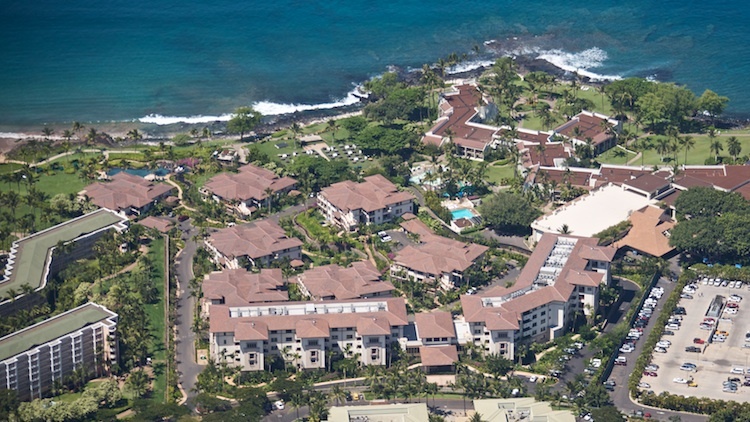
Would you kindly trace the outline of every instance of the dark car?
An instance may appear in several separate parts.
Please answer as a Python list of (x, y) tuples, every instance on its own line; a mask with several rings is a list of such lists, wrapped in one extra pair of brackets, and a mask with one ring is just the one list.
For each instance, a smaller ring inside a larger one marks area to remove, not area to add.
[(702, 352), (702, 349), (699, 347), (693, 346), (689, 346), (685, 348), (686, 353), (687, 352), (700, 353)]
[(673, 331), (667, 330), (663, 332), (663, 335), (668, 335), (673, 336), (676, 334)]
[(676, 307), (673, 313), (676, 315), (686, 315), (686, 309), (683, 307)]
[(178, 221), (181, 222), (183, 222), (187, 220), (190, 217), (187, 215), (181, 215), (178, 217)]

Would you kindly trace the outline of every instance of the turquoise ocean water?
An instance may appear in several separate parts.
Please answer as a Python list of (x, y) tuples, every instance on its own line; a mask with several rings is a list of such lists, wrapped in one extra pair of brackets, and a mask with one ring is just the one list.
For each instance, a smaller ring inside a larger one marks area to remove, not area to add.
[(355, 0), (326, 2), (282, 0), (270, 2), (231, 0), (128, 0), (8, 0), (0, 11), (0, 125), (36, 126), (46, 122), (139, 120), (161, 123), (198, 115), (210, 119), (230, 113), (236, 106), (252, 104), (266, 114), (293, 110), (292, 105), (330, 105), (353, 101), (347, 95), (359, 83), (388, 69), (389, 65), (417, 68), (454, 52), (470, 54), (474, 45), (483, 47), (474, 60), (488, 60), (499, 51), (490, 51), (483, 42), (496, 39), (504, 52), (542, 57), (565, 68), (606, 76), (641, 76), (684, 83), (699, 94), (708, 87), (731, 98), (730, 113), (750, 117), (750, 85), (746, 83), (750, 68), (750, 3), (731, 1), (653, 1), (635, 0), (575, 2), (528, 0), (524, 1), (412, 0), (390, 1)]

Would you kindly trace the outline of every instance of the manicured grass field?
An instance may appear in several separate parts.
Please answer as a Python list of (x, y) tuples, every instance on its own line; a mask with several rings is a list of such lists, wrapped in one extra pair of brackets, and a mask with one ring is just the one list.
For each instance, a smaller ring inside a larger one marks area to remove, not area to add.
[[(597, 157), (597, 160), (601, 163), (624, 165), (627, 164), (628, 160), (632, 159), (636, 157), (637, 153), (633, 153), (624, 149), (619, 147), (616, 147), (609, 150)], [(638, 162), (632, 164), (641, 164), (639, 159)]]
[(488, 181), (497, 185), (502, 185), (502, 179), (509, 178), (513, 178), (514, 174), (512, 165), (507, 164), (499, 166), (495, 165), (489, 165), (487, 168), (487, 179)]
[[(695, 147), (687, 152), (687, 165), (703, 165), (708, 157), (714, 157), (714, 153), (710, 152), (710, 139), (706, 136), (694, 136), (695, 143)], [(673, 164), (671, 160), (671, 153), (663, 161), (661, 156), (654, 147), (644, 152), (643, 163), (648, 166)], [(750, 154), (750, 137), (741, 135), (737, 137), (741, 144), (742, 148), (740, 157), (746, 155)], [(726, 141), (731, 134), (724, 135), (716, 138), (721, 141), (724, 148), (720, 155), (725, 163), (730, 163), (732, 158), (728, 155)], [(684, 163), (685, 159), (685, 151), (681, 149), (677, 154), (677, 160), (680, 165)], [(633, 165), (640, 165), (642, 160), (638, 159)], [(600, 162), (612, 162), (600, 160)]]

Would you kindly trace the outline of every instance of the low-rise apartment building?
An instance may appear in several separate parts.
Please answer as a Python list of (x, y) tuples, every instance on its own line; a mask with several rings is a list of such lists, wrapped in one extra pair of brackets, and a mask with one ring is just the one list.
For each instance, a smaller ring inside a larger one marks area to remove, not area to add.
[(348, 181), (339, 182), (321, 190), (317, 197), (318, 206), (328, 222), (349, 231), (355, 231), (360, 225), (379, 224), (393, 221), (405, 213), (414, 213), (414, 196), (407, 192), (399, 191), (397, 187), (382, 175), (374, 175), (365, 178), (363, 182), (359, 183)]
[(97, 206), (115, 211), (125, 216), (139, 215), (147, 211), (157, 202), (165, 198), (173, 191), (174, 186), (164, 183), (155, 183), (144, 178), (123, 171), (111, 177), (110, 181), (96, 182), (87, 186), (81, 194), (87, 197)]
[(118, 354), (116, 332), (118, 315), (99, 305), (92, 303), (88, 303), (8, 335), (0, 339), (0, 387), (16, 391), (20, 400), (30, 400), (42, 397), (57, 384), (62, 385), (77, 368), (84, 368), (88, 378), (95, 378), (107, 373), (111, 362), (116, 362)]
[(381, 279), (381, 274), (373, 264), (368, 261), (358, 261), (345, 268), (335, 264), (321, 266), (308, 270), (297, 276), (297, 283), (301, 294), (314, 300), (343, 300), (361, 298), (390, 297), (394, 289), (393, 285), (389, 282)]
[(273, 261), (301, 259), (301, 249), (303, 242), (296, 238), (287, 236), (284, 230), (275, 222), (271, 220), (259, 220), (246, 225), (239, 225), (219, 230), (210, 235), (204, 242), (206, 249), (211, 253), (213, 261), (224, 268), (231, 269), (239, 268), (247, 264), (251, 266), (259, 266), (268, 267)]
[(458, 285), (468, 282), (465, 276), (465, 272), (479, 261), (489, 248), (485, 246), (471, 243), (465, 243), (441, 236), (433, 234), (430, 229), (419, 220), (413, 219), (401, 224), (406, 230), (419, 235), (419, 243), (415, 245), (408, 245), (395, 254), (390, 271), (393, 278), (404, 280), (412, 280), (436, 285), (448, 291)]
[(513, 286), (509, 287), (497, 287), (481, 295), (466, 295), (461, 297), (464, 318), (468, 332), (458, 336), (483, 347), (485, 353), (496, 353), (510, 359), (514, 357), (516, 346), (519, 342), (540, 341), (549, 341), (563, 334), (571, 325), (577, 315), (593, 316), (597, 312), (600, 286), (611, 282), (610, 265), (616, 252), (616, 248), (597, 246), (598, 239), (546, 233), (542, 237)]
[(235, 307), (224, 305), (212, 305), (209, 311), (210, 327), (209, 341), (211, 358), (218, 362), (225, 362), (244, 371), (264, 371), (278, 358), (301, 369), (327, 369), (328, 350), (350, 357), (356, 357), (362, 365), (385, 365), (387, 361), (387, 351), (391, 342), (398, 342), (404, 335), (404, 327), (408, 325), (404, 298), (376, 298), (344, 301), (266, 303)]
[(202, 293), (202, 311), (204, 315), (208, 315), (208, 311), (211, 305), (243, 306), (247, 304), (262, 302), (279, 302), (288, 300), (288, 292), (283, 288), (285, 286), (281, 269), (263, 269), (258, 273), (253, 273), (241, 268), (239, 269), (227, 269), (206, 274), (201, 287)]
[(249, 164), (239, 168), (239, 173), (221, 173), (213, 177), (204, 185), (203, 192), (218, 202), (222, 202), (242, 215), (249, 215), (262, 207), (267, 206), (272, 197), (277, 197), (288, 193), (296, 187), (297, 180), (289, 177), (280, 177), (272, 171)]

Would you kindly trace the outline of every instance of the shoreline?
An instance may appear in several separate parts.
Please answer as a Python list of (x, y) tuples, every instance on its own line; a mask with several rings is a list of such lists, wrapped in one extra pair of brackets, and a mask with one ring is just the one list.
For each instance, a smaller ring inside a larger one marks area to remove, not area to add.
[[(456, 66), (477, 64), (466, 70), (459, 70), (445, 75), (445, 81), (476, 78), (492, 66), (485, 63), (503, 56), (511, 56), (517, 62), (521, 76), (536, 71), (543, 71), (562, 81), (570, 81), (576, 78), (572, 72), (562, 68), (530, 51), (519, 51), (517, 47), (523, 43), (516, 38), (509, 38), (501, 41), (493, 40), (485, 42), (486, 49), (491, 52), (491, 57), (474, 57), (475, 61), (470, 60), (461, 62)], [(123, 121), (81, 122), (88, 128), (92, 127), (101, 133), (105, 133), (114, 139), (121, 138), (126, 139), (129, 131), (136, 129), (143, 134), (143, 141), (166, 141), (181, 133), (188, 133), (193, 129), (201, 130), (206, 127), (215, 135), (211, 138), (220, 139), (227, 138), (226, 130), (227, 120), (218, 120), (200, 123), (179, 122), (167, 124), (145, 123), (137, 118)], [(296, 121), (304, 126), (360, 114), (367, 103), (367, 97), (360, 97), (360, 102), (329, 108), (316, 108), (283, 114), (264, 116), (256, 132), (264, 135), (288, 127)], [(56, 141), (63, 140), (61, 133), (72, 126), (70, 121), (45, 125), (18, 125), (8, 124), (0, 125), (0, 154), (4, 154), (13, 149), (17, 143), (30, 139), (47, 139)], [(750, 114), (730, 113), (724, 114), (719, 121), (724, 128), (742, 128), (750, 125)], [(418, 69), (408, 69), (393, 65), (385, 71), (395, 71), (407, 84), (415, 84), (422, 72)], [(610, 79), (596, 79), (582, 75), (579, 80), (584, 84), (596, 87), (609, 83)], [(41, 132), (41, 128), (46, 126), (54, 130), (53, 136), (44, 137)]]

